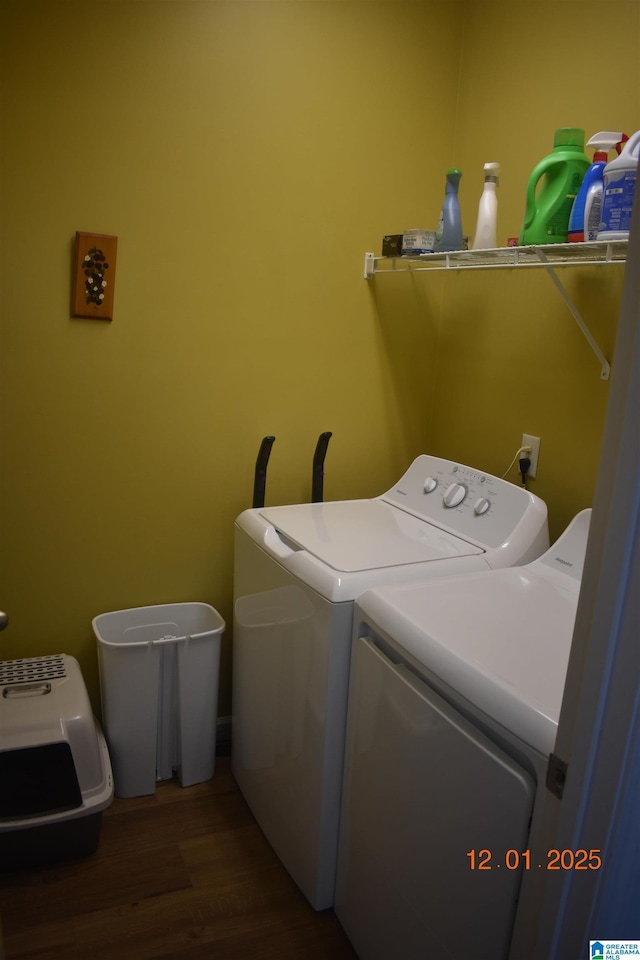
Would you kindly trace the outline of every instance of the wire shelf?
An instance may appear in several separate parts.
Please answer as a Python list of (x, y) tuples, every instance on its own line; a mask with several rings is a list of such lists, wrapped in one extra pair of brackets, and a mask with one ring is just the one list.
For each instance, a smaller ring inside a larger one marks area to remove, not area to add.
[(576, 243), (554, 244), (508, 247), (483, 250), (467, 250), (396, 257), (377, 257), (368, 253), (365, 257), (365, 277), (368, 279), (379, 273), (401, 273), (409, 271), (425, 271), (527, 267), (531, 268), (588, 265), (600, 265), (626, 262), (628, 240), (611, 240)]

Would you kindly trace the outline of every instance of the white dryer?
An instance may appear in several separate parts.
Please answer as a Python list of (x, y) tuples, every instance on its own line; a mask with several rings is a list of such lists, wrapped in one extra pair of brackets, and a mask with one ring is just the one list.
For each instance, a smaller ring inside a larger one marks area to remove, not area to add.
[(539, 833), (546, 772), (554, 745), (575, 619), (591, 510), (578, 514), (554, 546), (533, 563), (513, 568), (369, 590), (356, 601), (354, 635), (335, 911), (361, 960), (414, 960), (418, 957), (445, 956), (458, 960), (474, 957), (519, 960), (533, 956), (533, 933), (521, 911), (514, 933), (517, 902), (522, 882), (535, 887), (548, 869), (598, 869), (598, 851), (564, 853), (540, 849)]
[(272, 847), (315, 909), (324, 909), (333, 905), (343, 764), (354, 599), (365, 590), (374, 586), (527, 563), (548, 547), (547, 512), (544, 503), (524, 489), (469, 467), (421, 454), (393, 488), (379, 498), (249, 509), (238, 516), (235, 527), (232, 769), (240, 789)]

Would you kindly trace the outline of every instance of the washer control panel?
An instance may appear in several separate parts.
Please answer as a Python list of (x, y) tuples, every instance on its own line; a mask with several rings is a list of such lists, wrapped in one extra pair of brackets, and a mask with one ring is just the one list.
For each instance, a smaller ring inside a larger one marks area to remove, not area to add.
[(421, 455), (414, 461), (398, 483), (381, 498), (425, 519), (438, 523), (460, 535), (490, 546), (498, 546), (505, 542), (537, 498), (523, 488), (504, 480), (467, 466), (428, 455)]

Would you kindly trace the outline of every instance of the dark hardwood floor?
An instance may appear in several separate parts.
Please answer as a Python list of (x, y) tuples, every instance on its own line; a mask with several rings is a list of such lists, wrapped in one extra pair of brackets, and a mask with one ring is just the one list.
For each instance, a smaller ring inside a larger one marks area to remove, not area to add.
[(0, 904), (6, 960), (184, 960), (310, 960), (356, 958), (332, 911), (314, 912), (268, 845), (231, 777), (229, 757), (218, 757), (215, 777), (209, 782), (182, 789), (176, 780), (158, 784), (154, 797), (115, 800), (104, 814), (98, 851), (90, 857), (31, 869), (0, 873)]

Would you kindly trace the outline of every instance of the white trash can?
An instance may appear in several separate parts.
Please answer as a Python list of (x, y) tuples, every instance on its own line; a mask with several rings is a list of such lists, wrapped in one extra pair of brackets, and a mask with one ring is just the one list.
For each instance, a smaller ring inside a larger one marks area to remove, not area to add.
[(104, 731), (109, 748), (114, 778), (115, 794), (121, 798), (154, 794), (157, 780), (171, 779), (176, 773), (183, 788), (210, 779), (214, 776), (220, 651), (221, 636), (226, 624), (214, 607), (204, 603), (178, 603), (126, 609), (96, 616), (92, 623), (97, 642)]

